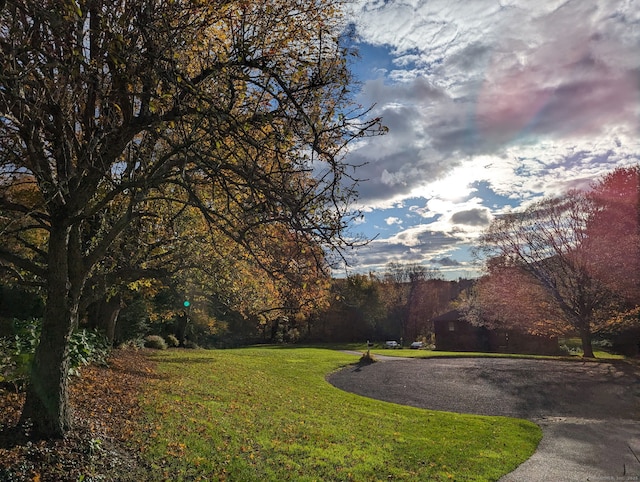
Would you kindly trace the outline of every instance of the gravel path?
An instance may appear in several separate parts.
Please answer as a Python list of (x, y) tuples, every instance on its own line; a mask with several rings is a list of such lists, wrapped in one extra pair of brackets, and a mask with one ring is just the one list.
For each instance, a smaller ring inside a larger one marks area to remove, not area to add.
[(339, 388), (368, 397), (406, 405), (453, 412), (517, 417), (532, 420), (541, 426), (544, 436), (535, 454), (515, 471), (500, 481), (531, 481), (640, 480), (640, 369), (625, 363), (566, 362), (542, 360), (479, 358), (394, 359), (386, 357), (381, 362), (366, 366), (351, 366), (329, 376), (328, 381)]

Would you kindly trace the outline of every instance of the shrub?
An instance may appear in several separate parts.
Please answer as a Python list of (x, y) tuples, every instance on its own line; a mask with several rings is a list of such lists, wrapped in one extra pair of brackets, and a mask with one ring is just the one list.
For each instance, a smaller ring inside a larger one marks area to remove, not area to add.
[(41, 320), (36, 318), (25, 320), (13, 319), (12, 330), (14, 334), (13, 341), (13, 350), (16, 355), (28, 353), (33, 354), (39, 342), (41, 327)]
[(180, 343), (176, 336), (170, 334), (166, 336), (166, 344), (170, 347), (178, 347)]
[(0, 338), (0, 386), (7, 384), (13, 384), (15, 386), (17, 363), (11, 341), (9, 338)]
[(161, 336), (157, 335), (150, 335), (145, 338), (145, 342), (144, 346), (148, 348), (154, 349), (163, 350), (167, 349), (167, 345), (165, 341)]
[(361, 357), (359, 361), (360, 364), (369, 364), (374, 363), (377, 361), (370, 352), (370, 350), (367, 350)]
[(593, 340), (592, 344), (594, 348), (598, 348), (606, 351), (612, 349), (613, 345), (612, 341), (608, 339), (601, 339), (597, 340)]
[(126, 341), (119, 344), (118, 347), (120, 349), (137, 349), (144, 348), (146, 342), (144, 338), (138, 337)]
[(199, 347), (199, 345), (195, 342), (190, 340), (186, 340), (184, 343), (184, 347), (186, 348), (193, 349), (198, 349)]
[(568, 356), (576, 356), (581, 354), (582, 352), (581, 348), (570, 346), (567, 345), (567, 344), (563, 344), (559, 346), (559, 352), (561, 355)]
[[(14, 320), (12, 328), (13, 337), (0, 338), (0, 382), (11, 384), (17, 391), (25, 386), (28, 380), (31, 366), (36, 347), (39, 341), (41, 329), (41, 322), (38, 318), (30, 320)], [(95, 330), (80, 329), (74, 332), (70, 338), (69, 347), (69, 375), (74, 376), (79, 375), (80, 367), (92, 363), (106, 364), (106, 360), (110, 352), (109, 343), (101, 333)]]
[(93, 363), (105, 365), (110, 352), (110, 345), (107, 339), (101, 333), (96, 330), (81, 329), (73, 333), (70, 339), (69, 351), (70, 363), (70, 375), (79, 375), (79, 369), (83, 366)]
[(26, 320), (22, 320), (14, 319), (12, 325), (12, 336), (0, 339), (0, 382), (3, 386), (10, 387), (16, 391), (20, 391), (26, 386), (29, 376), (31, 365), (36, 347), (39, 341), (41, 325), (40, 320), (36, 319)]

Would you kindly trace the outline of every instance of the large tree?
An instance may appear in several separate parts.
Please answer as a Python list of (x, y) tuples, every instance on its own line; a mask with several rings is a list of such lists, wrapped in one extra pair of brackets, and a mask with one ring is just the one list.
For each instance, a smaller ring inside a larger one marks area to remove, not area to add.
[(473, 286), (467, 296), (460, 300), (459, 304), (467, 320), (476, 325), (494, 329), (506, 329), (539, 335), (552, 336), (570, 333), (572, 327), (565, 322), (565, 316), (541, 283), (526, 270), (511, 261), (498, 257), (490, 260), (486, 263), (486, 274), (474, 282)]
[(587, 224), (588, 242), (584, 248), (590, 250), (594, 273), (630, 305), (640, 304), (640, 166), (625, 168), (618, 168), (599, 179), (589, 194), (593, 202), (594, 210)]
[[(348, 169), (341, 156), (349, 140), (370, 132), (378, 121), (362, 121), (362, 112), (350, 110), (345, 50), (340, 43), (340, 1), (269, 0), (264, 2), (231, 1), (107, 0), (6, 0), (0, 10), (0, 168), (2, 187), (22, 185), (35, 194), (25, 203), (12, 196), (0, 195), (1, 210), (21, 219), (24, 244), (17, 250), (0, 249), (1, 262), (42, 282), (46, 292), (46, 305), (40, 344), (37, 349), (22, 420), (30, 419), (40, 435), (62, 436), (71, 425), (67, 394), (68, 340), (78, 320), (80, 301), (88, 280), (99, 269), (113, 245), (134, 222), (153, 224), (155, 218), (148, 208), (159, 199), (197, 207), (209, 226), (250, 250), (262, 243), (265, 225), (283, 226), (296, 243), (340, 246), (349, 202), (355, 196)], [(28, 241), (27, 236), (45, 236), (44, 248)]]
[[(622, 291), (630, 291), (628, 280), (637, 280), (637, 188), (630, 183), (623, 191), (635, 195), (621, 202), (622, 194), (615, 194), (617, 184), (612, 177), (604, 178), (592, 191), (573, 191), (557, 198), (546, 198), (531, 205), (523, 211), (506, 214), (495, 219), (480, 239), (480, 251), (491, 260), (490, 280), (480, 281), (481, 290), (494, 289), (490, 296), (484, 296), (483, 302), (497, 319), (506, 318), (508, 307), (521, 310), (520, 314), (511, 317), (511, 323), (520, 319), (529, 331), (536, 331), (536, 326), (548, 325), (555, 318), (556, 328), (562, 330), (565, 325), (581, 337), (584, 357), (593, 357), (592, 340), (594, 331), (618, 309)], [(518, 303), (534, 303), (521, 309)], [(547, 304), (546, 314), (538, 308)], [(521, 319), (526, 312), (530, 316), (528, 320)], [(500, 296), (504, 297), (503, 303), (497, 302)], [(521, 290), (528, 285), (530, 290)]]
[[(391, 336), (398, 337), (404, 340), (414, 340), (419, 335), (425, 335), (429, 331), (426, 326), (430, 318), (434, 316), (438, 310), (442, 309), (442, 305), (436, 307), (427, 305), (431, 304), (429, 298), (438, 298), (440, 289), (434, 281), (441, 279), (441, 275), (437, 269), (431, 269), (415, 263), (406, 264), (391, 262), (386, 265), (385, 270), (380, 277), (382, 296), (388, 309), (388, 317), (387, 321), (391, 332)], [(448, 304), (451, 299), (447, 298), (444, 304)]]
[(321, 316), (322, 324), (316, 335), (323, 341), (359, 341), (375, 339), (381, 330), (379, 324), (385, 316), (385, 307), (382, 301), (379, 281), (371, 274), (367, 275), (361, 274), (352, 274), (343, 279), (332, 279), (330, 305)]

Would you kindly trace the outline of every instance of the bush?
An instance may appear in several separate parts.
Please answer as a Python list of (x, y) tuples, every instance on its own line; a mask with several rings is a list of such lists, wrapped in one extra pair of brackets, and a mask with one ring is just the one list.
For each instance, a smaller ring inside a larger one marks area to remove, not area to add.
[(611, 340), (607, 339), (600, 339), (598, 340), (593, 340), (592, 344), (594, 348), (598, 348), (605, 351), (609, 350), (613, 347), (613, 343)]
[(145, 339), (140, 337), (136, 337), (138, 338), (131, 339), (121, 343), (118, 346), (119, 349), (132, 349), (136, 350), (137, 349), (144, 348), (145, 344)]
[(79, 375), (79, 369), (91, 363), (95, 363), (105, 365), (110, 352), (110, 345), (106, 337), (96, 330), (81, 329), (73, 333), (70, 339), (69, 351), (70, 363), (70, 375)]
[(186, 340), (184, 343), (184, 347), (190, 349), (198, 349), (199, 347), (199, 345), (195, 342), (190, 340)]
[(16, 391), (20, 391), (26, 386), (29, 376), (31, 365), (37, 344), (38, 344), (41, 330), (41, 323), (39, 319), (23, 320), (14, 319), (11, 328), (12, 336), (5, 337), (0, 339), (0, 383), (5, 386), (10, 387)]
[(17, 373), (18, 367), (18, 361), (14, 353), (14, 349), (12, 344), (12, 340), (8, 338), (0, 338), (0, 387), (6, 385), (13, 385), (13, 388), (17, 391), (18, 385), (21, 378)]
[(150, 335), (145, 338), (145, 342), (144, 346), (148, 348), (154, 349), (163, 350), (167, 349), (167, 345), (165, 341), (161, 336), (157, 335)]
[(25, 320), (14, 319), (12, 324), (13, 338), (13, 347), (16, 355), (28, 353), (33, 354), (39, 342), (41, 330), (41, 320), (36, 318), (33, 319)]
[(170, 334), (166, 336), (166, 344), (170, 347), (178, 347), (180, 343), (176, 336)]
[[(0, 338), (0, 382), (11, 384), (17, 390), (23, 388), (28, 380), (34, 353), (39, 341), (41, 329), (41, 320), (37, 319), (29, 320), (14, 320), (12, 328), (13, 336)], [(69, 375), (74, 376), (79, 375), (79, 370), (82, 366), (92, 363), (106, 364), (106, 360), (110, 352), (109, 343), (101, 333), (95, 330), (80, 329), (74, 332), (70, 338), (69, 347)]]
[(559, 351), (561, 355), (568, 356), (577, 356), (582, 354), (582, 349), (577, 347), (569, 346), (567, 344), (563, 344), (559, 346)]
[(370, 352), (370, 350), (367, 350), (361, 357), (359, 361), (360, 364), (366, 365), (374, 363), (377, 361), (374, 357)]

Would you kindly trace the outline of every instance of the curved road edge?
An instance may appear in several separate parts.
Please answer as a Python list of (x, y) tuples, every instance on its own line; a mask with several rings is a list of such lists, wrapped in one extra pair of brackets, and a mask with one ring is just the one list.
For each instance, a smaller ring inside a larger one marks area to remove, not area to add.
[(340, 389), (371, 398), (429, 409), (486, 415), (498, 415), (528, 419), (538, 424), (543, 432), (543, 438), (534, 454), (514, 471), (502, 477), (500, 482), (541, 481), (573, 482), (592, 481), (625, 481), (640, 480), (640, 369), (624, 364), (562, 362), (558, 361), (492, 358), (458, 358), (404, 359), (388, 357), (376, 357), (381, 361), (370, 365), (350, 366), (328, 376), (328, 382)]

